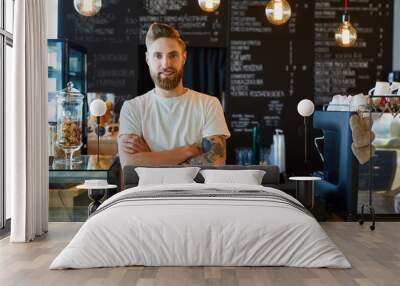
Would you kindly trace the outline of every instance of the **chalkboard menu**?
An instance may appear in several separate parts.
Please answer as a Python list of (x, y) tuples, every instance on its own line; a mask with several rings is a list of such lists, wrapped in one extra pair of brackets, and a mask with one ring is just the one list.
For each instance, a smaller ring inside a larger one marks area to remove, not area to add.
[(178, 29), (188, 46), (225, 47), (227, 36), (226, 26), (228, 5), (224, 0), (217, 12), (205, 15), (201, 10), (196, 1), (180, 0), (151, 0), (137, 1), (103, 0), (101, 9), (95, 17), (85, 17), (77, 13), (73, 6), (73, 1), (59, 1), (59, 17), (61, 24), (59, 28), (59, 37), (69, 39), (87, 48), (88, 54), (88, 68), (87, 72), (88, 84), (88, 92), (114, 93), (117, 97), (117, 105), (121, 105), (121, 101), (127, 98), (136, 96), (138, 57), (144, 54), (138, 55), (138, 44), (144, 44), (145, 34), (150, 24), (154, 22), (163, 22), (172, 25)]
[(139, 33), (136, 14), (132, 13), (135, 1), (129, 1), (111, 0), (109, 1), (102, 1), (102, 8), (96, 16), (92, 17), (85, 17), (77, 13), (73, 6), (73, 1), (59, 1), (59, 18), (62, 22), (59, 26), (59, 37), (68, 39), (87, 48), (87, 89), (89, 93), (115, 94), (115, 107), (118, 112), (125, 99), (134, 97), (136, 94), (137, 83), (136, 79), (137, 71), (137, 56)]
[(226, 49), (227, 58), (226, 63), (225, 111), (232, 136), (230, 140), (230, 163), (234, 163), (234, 148), (251, 146), (251, 134), (253, 126), (259, 126), (262, 131), (260, 142), (265, 148), (271, 144), (274, 129), (282, 129), (286, 137), (288, 172), (301, 169), (301, 154), (302, 146), (298, 145), (303, 120), (297, 112), (297, 103), (304, 98), (312, 99), (320, 109), (333, 95), (364, 92), (374, 85), (377, 79), (385, 80), (391, 68), (393, 33), (393, 0), (352, 0), (350, 8), (351, 19), (358, 32), (358, 41), (354, 48), (339, 48), (334, 41), (334, 33), (340, 22), (343, 9), (341, 0), (289, 1), (292, 8), (292, 18), (283, 26), (274, 26), (267, 22), (265, 15), (266, 0), (241, 0), (221, 1), (220, 9), (216, 13), (207, 14), (201, 11), (196, 0), (144, 0), (138, 1), (102, 0), (103, 6), (99, 14), (93, 17), (83, 17), (74, 10), (72, 1), (59, 1), (60, 37), (68, 39), (88, 48), (88, 92), (113, 92), (123, 100), (137, 95), (138, 63), (143, 54), (138, 47), (144, 43), (145, 33), (152, 22), (164, 22), (175, 26), (190, 47), (214, 47)]
[[(231, 144), (238, 147), (250, 146), (252, 127), (259, 126), (261, 131), (260, 144), (266, 147), (271, 144), (271, 135), (276, 128), (283, 129), (285, 134), (295, 136), (302, 119), (298, 116), (296, 110), (297, 102), (302, 98), (312, 98), (312, 83), (313, 79), (312, 68), (313, 57), (312, 50), (312, 38), (313, 34), (309, 32), (312, 27), (312, 7), (304, 1), (297, 1), (292, 6), (292, 17), (287, 25), (274, 27), (267, 22), (264, 11), (265, 1), (246, 1), (239, 0), (232, 1), (231, 14), (231, 30), (229, 47), (231, 60), (230, 73), (230, 128), (233, 133)], [(297, 157), (301, 158), (301, 153), (297, 154), (296, 142), (289, 135), (287, 143), (287, 152), (289, 158), (293, 159)]]
[(366, 92), (373, 87), (376, 80), (387, 80), (388, 73), (391, 69), (393, 38), (393, 0), (368, 1), (362, 0), (352, 0), (350, 8), (351, 21), (358, 32), (358, 39), (354, 48), (346, 49), (337, 47), (332, 40), (334, 36), (334, 32), (337, 27), (337, 22), (342, 13), (342, 1), (315, 0), (314, 19), (314, 77), (315, 81), (313, 93), (317, 104), (328, 103), (333, 94), (342, 94)]
[(143, 5), (139, 5), (138, 10), (136, 11), (140, 33), (140, 43), (144, 44), (146, 33), (150, 24), (154, 22), (159, 22), (166, 23), (175, 27), (180, 33), (182, 37), (189, 46), (222, 47), (226, 45), (227, 34), (226, 29), (228, 1), (221, 1), (221, 5), (217, 11), (209, 14), (202, 12), (197, 1), (189, 0), (145, 0), (139, 2)]

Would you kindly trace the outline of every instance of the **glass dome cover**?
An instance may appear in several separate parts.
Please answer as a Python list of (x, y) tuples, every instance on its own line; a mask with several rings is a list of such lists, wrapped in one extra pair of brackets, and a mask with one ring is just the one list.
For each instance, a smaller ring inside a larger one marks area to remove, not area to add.
[(72, 82), (69, 82), (66, 88), (60, 91), (57, 96), (57, 145), (65, 152), (65, 164), (73, 164), (73, 153), (78, 150), (79, 150), (82, 145), (82, 130), (83, 108), (83, 100), (84, 96), (80, 93), (80, 91), (74, 88)]

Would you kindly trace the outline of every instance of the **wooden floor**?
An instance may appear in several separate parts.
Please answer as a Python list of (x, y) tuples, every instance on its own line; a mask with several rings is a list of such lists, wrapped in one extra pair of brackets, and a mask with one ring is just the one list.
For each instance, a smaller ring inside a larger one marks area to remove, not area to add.
[(82, 223), (50, 223), (50, 231), (46, 236), (28, 244), (10, 244), (8, 238), (0, 240), (0, 285), (4, 286), (31, 285), (73, 286), (94, 285), (132, 285), (143, 286), (164, 285), (168, 286), (191, 285), (223, 285), (230, 286), (241, 285), (245, 286), (278, 285), (368, 285), (396, 286), (400, 285), (400, 222), (378, 222), (376, 231), (370, 232), (368, 225), (360, 226), (356, 223), (330, 222), (321, 224), (332, 239), (344, 253), (352, 264), (353, 268), (349, 270), (327, 269), (311, 269), (280, 267), (133, 267), (79, 270), (48, 270), (49, 264), (68, 242), (80, 227)]

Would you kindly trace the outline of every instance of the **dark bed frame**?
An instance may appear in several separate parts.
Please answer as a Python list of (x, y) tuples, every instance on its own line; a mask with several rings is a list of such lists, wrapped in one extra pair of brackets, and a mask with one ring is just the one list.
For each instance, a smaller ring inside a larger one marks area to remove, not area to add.
[[(250, 165), (246, 166), (234, 165), (226, 165), (222, 166), (198, 166), (203, 170), (208, 169), (231, 170), (247, 170), (251, 169), (262, 170), (267, 171), (262, 180), (262, 185), (264, 186), (275, 187), (279, 186), (280, 174), (278, 166), (271, 165), (267, 166), (259, 165)], [(126, 189), (138, 186), (139, 177), (134, 169), (140, 166), (126, 166), (123, 168), (122, 185), (122, 189)], [(144, 166), (151, 168), (170, 168), (189, 167), (186, 165), (176, 165), (172, 166)], [(204, 179), (200, 173), (193, 179), (198, 183), (204, 183)]]

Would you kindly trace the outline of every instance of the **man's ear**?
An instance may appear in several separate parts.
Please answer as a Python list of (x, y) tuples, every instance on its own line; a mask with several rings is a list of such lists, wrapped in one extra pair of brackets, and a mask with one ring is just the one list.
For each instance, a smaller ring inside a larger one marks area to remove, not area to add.
[(186, 49), (185, 52), (184, 50), (182, 55), (183, 59), (183, 64), (185, 64), (186, 63), (187, 55)]

